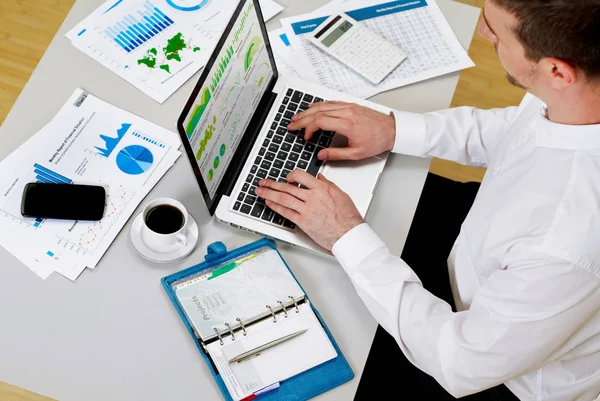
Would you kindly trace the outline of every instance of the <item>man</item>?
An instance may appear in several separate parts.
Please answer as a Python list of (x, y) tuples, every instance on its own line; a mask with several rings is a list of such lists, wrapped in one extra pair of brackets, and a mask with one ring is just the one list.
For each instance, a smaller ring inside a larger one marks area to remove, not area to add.
[[(410, 264), (390, 254), (384, 244), (362, 219), (348, 196), (322, 176), (315, 178), (299, 170), (290, 173), (288, 181), (302, 184), (309, 189), (263, 180), (256, 193), (267, 200), (267, 205), (299, 226), (324, 248), (331, 249), (375, 318), (395, 340), (408, 360), (426, 374), (410, 372), (411, 366), (391, 357), (382, 369), (399, 371), (393, 394), (411, 394), (410, 399), (450, 399), (478, 393), (485, 399), (558, 400), (594, 400), (600, 393), (600, 126), (600, 11), (600, 0), (488, 0), (478, 32), (493, 43), (510, 82), (529, 91), (520, 106), (487, 111), (470, 108), (461, 108), (422, 115), (398, 112), (388, 116), (351, 104), (331, 102), (316, 105), (294, 117), (290, 130), (306, 129), (307, 139), (317, 129), (333, 130), (348, 137), (348, 147), (323, 150), (318, 157), (325, 160), (362, 159), (387, 151), (427, 157), (435, 156), (467, 164), (487, 166), (487, 173), (447, 259), (447, 266), (422, 265), (438, 252), (437, 232), (446, 230), (445, 221), (428, 221), (431, 240), (416, 245), (420, 252)], [(439, 204), (460, 205), (466, 198), (463, 184), (453, 184)], [(436, 296), (420, 283), (430, 281), (429, 287), (451, 286), (453, 297), (444, 298), (443, 291), (435, 288)], [(424, 214), (418, 210), (406, 247)], [(444, 216), (432, 208), (427, 212), (444, 220)], [(420, 204), (429, 190), (430, 176)]]

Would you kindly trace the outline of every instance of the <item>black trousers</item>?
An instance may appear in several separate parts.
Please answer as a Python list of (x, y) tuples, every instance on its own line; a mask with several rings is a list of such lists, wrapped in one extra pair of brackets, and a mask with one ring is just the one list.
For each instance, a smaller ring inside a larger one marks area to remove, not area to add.
[[(401, 257), (416, 273), (421, 280), (425, 289), (449, 303), (455, 309), (447, 268), (447, 258), (460, 230), (461, 225), (472, 205), (479, 188), (479, 183), (458, 183), (429, 173)], [(371, 401), (375, 394), (397, 394), (386, 399), (439, 401), (456, 400), (431, 377), (414, 366), (404, 356), (395, 340), (380, 325), (376, 333), (354, 401)], [(502, 385), (462, 398), (471, 401), (519, 401), (503, 384)]]

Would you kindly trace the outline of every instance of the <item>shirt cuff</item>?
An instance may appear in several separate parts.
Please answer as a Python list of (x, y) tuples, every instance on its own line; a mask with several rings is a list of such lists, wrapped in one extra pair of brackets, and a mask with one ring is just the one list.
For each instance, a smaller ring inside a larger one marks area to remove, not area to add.
[(391, 152), (415, 156), (422, 156), (425, 143), (426, 131), (426, 123), (425, 116), (422, 114), (406, 112), (393, 111), (396, 123), (396, 134), (394, 146)]
[(386, 246), (368, 224), (364, 223), (353, 228), (342, 237), (333, 245), (332, 250), (333, 254), (344, 269), (349, 275), (369, 254), (382, 247)]

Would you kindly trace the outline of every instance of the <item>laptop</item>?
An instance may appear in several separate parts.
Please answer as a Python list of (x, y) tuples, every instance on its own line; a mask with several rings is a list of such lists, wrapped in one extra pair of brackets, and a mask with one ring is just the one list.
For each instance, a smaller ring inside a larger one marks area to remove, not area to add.
[(335, 183), (351, 197), (364, 218), (367, 212), (380, 176), (386, 163), (387, 153), (361, 161), (321, 162), (316, 158), (320, 149), (345, 145), (345, 137), (329, 131), (318, 131), (308, 142), (304, 138), (304, 131), (290, 132), (287, 127), (293, 115), (308, 108), (309, 103), (336, 100), (358, 103), (387, 114), (390, 109), (301, 80), (279, 75), (258, 0), (241, 0), (227, 26), (178, 120), (178, 131), (210, 214), (223, 223), (320, 253), (328, 253), (292, 223), (266, 206), (264, 200), (255, 195), (254, 190), (262, 178), (285, 182), (287, 174), (296, 169), (302, 169), (315, 176), (320, 173)]

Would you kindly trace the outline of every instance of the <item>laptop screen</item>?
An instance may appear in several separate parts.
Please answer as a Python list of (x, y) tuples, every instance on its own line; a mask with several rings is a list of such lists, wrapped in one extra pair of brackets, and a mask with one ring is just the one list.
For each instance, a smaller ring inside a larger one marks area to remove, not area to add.
[(221, 46), (216, 50), (207, 67), (209, 71), (203, 84), (192, 103), (187, 115), (183, 120), (183, 128), (210, 198), (213, 199), (249, 123), (269, 84), (275, 73), (269, 55), (259, 20), (259, 15), (253, 0), (244, 0), (238, 8), (239, 14), (228, 25), (229, 32)]

